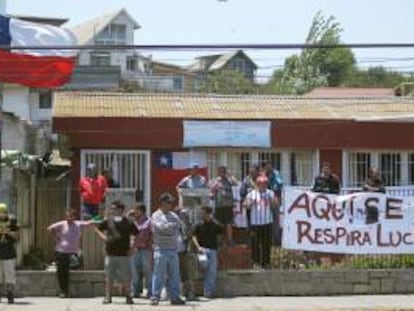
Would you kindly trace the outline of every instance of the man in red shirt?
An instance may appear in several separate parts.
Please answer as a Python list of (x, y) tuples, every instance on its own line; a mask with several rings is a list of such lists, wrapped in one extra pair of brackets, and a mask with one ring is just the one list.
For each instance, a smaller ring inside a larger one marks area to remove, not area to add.
[(100, 208), (100, 204), (104, 201), (105, 194), (107, 187), (107, 181), (102, 175), (98, 175), (95, 164), (91, 163), (87, 165), (86, 171), (86, 175), (80, 179), (79, 186), (81, 195), (82, 205), (82, 219), (87, 220), (93, 218), (99, 215)]

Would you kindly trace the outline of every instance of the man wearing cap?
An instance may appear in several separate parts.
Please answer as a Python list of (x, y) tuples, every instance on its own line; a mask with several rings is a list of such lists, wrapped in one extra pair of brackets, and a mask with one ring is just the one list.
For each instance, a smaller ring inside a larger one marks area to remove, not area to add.
[(81, 195), (82, 205), (82, 219), (87, 220), (97, 217), (100, 211), (100, 205), (104, 202), (105, 192), (108, 186), (106, 180), (103, 176), (98, 174), (95, 164), (89, 163), (86, 169), (86, 175), (80, 179), (79, 186)]
[[(0, 283), (3, 287), (5, 283), (6, 290), (6, 294), (9, 304), (14, 303), (14, 292), (16, 281), (15, 261), (17, 256), (15, 246), (15, 244), (18, 239), (18, 233), (19, 229), (17, 222), (15, 218), (8, 214), (7, 205), (3, 203), (0, 203)], [(0, 290), (0, 293), (4, 291)]]
[(176, 305), (182, 305), (186, 303), (180, 297), (180, 279), (179, 262), (177, 252), (177, 244), (181, 228), (181, 223), (178, 217), (173, 211), (175, 201), (175, 197), (170, 192), (164, 192), (159, 197), (159, 208), (152, 216), (151, 223), (153, 235), (154, 263), (153, 271), (152, 290), (151, 305), (158, 305), (163, 287), (167, 284), (167, 290), (170, 296), (171, 304)]

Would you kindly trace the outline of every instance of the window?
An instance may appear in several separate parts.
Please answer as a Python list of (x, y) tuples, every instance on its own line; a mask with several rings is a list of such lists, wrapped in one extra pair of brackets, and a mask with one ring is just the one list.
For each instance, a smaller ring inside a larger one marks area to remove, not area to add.
[(183, 89), (183, 76), (176, 76), (174, 77), (173, 78), (173, 90), (176, 91), (182, 91)]
[(105, 52), (101, 51), (103, 52), (92, 52), (90, 55), (91, 58), (90, 62), (92, 66), (110, 66), (110, 54), (109, 52)]
[(230, 65), (231, 69), (232, 69), (242, 74), (244, 74), (245, 70), (245, 61), (242, 59), (234, 59), (231, 63)]
[(136, 58), (132, 56), (127, 56), (126, 63), (126, 69), (132, 71), (137, 71), (138, 69), (138, 62)]
[(51, 109), (52, 107), (52, 92), (50, 91), (40, 91), (39, 94), (39, 109)]
[(311, 151), (295, 151), (290, 153), (290, 184), (296, 186), (308, 186), (312, 185), (314, 176), (313, 168), (314, 160), (314, 153)]
[(348, 155), (348, 164), (347, 162), (348, 170), (348, 177), (347, 175), (348, 182), (348, 186), (353, 187), (362, 187), (367, 179), (369, 169), (371, 165), (371, 157), (370, 153), (366, 152), (350, 152)]
[(384, 182), (385, 186), (397, 186), (401, 185), (401, 155), (398, 153), (380, 153), (379, 156), (379, 170), (382, 178)]
[(126, 44), (126, 25), (120, 24), (109, 24), (103, 31), (97, 35), (95, 39), (95, 43), (99, 45), (121, 45)]
[(251, 151), (232, 149), (227, 150), (211, 149), (207, 151), (207, 160), (209, 175), (210, 179), (215, 177), (217, 173), (217, 167), (220, 165), (226, 165), (229, 172), (241, 181), (247, 175), (252, 164), (257, 164), (261, 165), (267, 162), (272, 163), (273, 167), (279, 170), (282, 174), (286, 185), (310, 187), (316, 172), (316, 153), (312, 150), (289, 151), (269, 150), (249, 150)]
[(281, 153), (279, 152), (259, 152), (258, 157), (259, 155), (259, 159), (258, 163), (261, 168), (265, 163), (271, 163), (274, 169), (281, 170)]
[(346, 187), (358, 188), (362, 187), (366, 180), (368, 175), (368, 171), (370, 167), (377, 167), (384, 182), (385, 186), (401, 186), (410, 184), (414, 184), (414, 152), (398, 151), (348, 151), (346, 154), (346, 160), (344, 169), (346, 173), (346, 180), (344, 180)]

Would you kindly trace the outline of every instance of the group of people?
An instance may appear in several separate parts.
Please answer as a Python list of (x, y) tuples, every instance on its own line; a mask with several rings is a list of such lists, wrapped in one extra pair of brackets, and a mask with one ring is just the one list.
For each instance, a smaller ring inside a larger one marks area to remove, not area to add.
[(203, 207), (203, 221), (193, 227), (190, 235), (180, 215), (180, 209), (176, 205), (176, 198), (168, 191), (159, 196), (158, 202), (159, 207), (150, 217), (146, 216), (146, 206), (140, 202), (127, 211), (121, 201), (116, 201), (111, 204), (106, 213), (106, 217), (102, 221), (88, 220), (76, 220), (76, 210), (66, 210), (66, 219), (52, 224), (48, 228), (56, 237), (55, 255), (57, 267), (57, 275), (60, 291), (60, 297), (64, 298), (69, 296), (69, 273), (71, 256), (79, 252), (81, 232), (82, 227), (91, 227), (104, 242), (106, 254), (104, 266), (105, 276), (105, 297), (102, 303), (107, 304), (112, 303), (112, 292), (115, 283), (119, 283), (127, 304), (133, 304), (133, 297), (140, 297), (146, 289), (146, 297), (150, 299), (152, 305), (157, 305), (161, 298), (161, 293), (164, 287), (172, 305), (181, 305), (186, 303), (180, 296), (180, 273), (184, 291), (190, 277), (185, 278), (182, 272), (188, 273), (188, 269), (181, 266), (189, 264), (187, 257), (185, 262), (180, 259), (179, 252), (186, 252), (190, 243), (186, 239), (191, 235), (191, 241), (195, 247), (197, 253), (206, 255), (205, 267), (204, 296), (212, 298), (214, 294), (217, 265), (217, 258), (216, 253), (221, 233), (221, 226), (214, 221), (211, 208), (207, 206)]
[[(248, 174), (240, 184), (235, 177), (228, 174), (225, 166), (219, 166), (217, 176), (208, 183), (205, 177), (200, 175), (196, 164), (192, 164), (189, 170), (189, 174), (178, 183), (177, 188), (179, 194), (183, 188), (210, 188), (210, 204), (202, 207), (202, 220), (198, 223), (192, 223), (187, 208), (178, 205), (173, 193), (165, 192), (158, 197), (158, 209), (150, 216), (145, 204), (137, 203), (127, 209), (121, 201), (112, 202), (101, 218), (101, 204), (104, 199), (106, 188), (117, 186), (110, 174), (98, 175), (94, 164), (87, 166), (87, 175), (80, 180), (80, 188), (82, 200), (82, 220), (79, 220), (77, 211), (72, 209), (66, 211), (64, 220), (51, 224), (47, 229), (55, 238), (55, 256), (60, 297), (64, 298), (69, 296), (69, 271), (74, 261), (79, 260), (81, 232), (83, 228), (91, 228), (105, 244), (105, 304), (111, 303), (114, 284), (120, 284), (127, 304), (133, 304), (133, 297), (140, 297), (144, 292), (154, 306), (161, 300), (161, 293), (164, 287), (171, 304), (180, 305), (185, 303), (180, 294), (181, 292), (187, 301), (195, 298), (193, 281), (194, 277), (194, 263), (198, 262), (200, 269), (204, 271), (204, 296), (210, 298), (214, 297), (218, 262), (218, 251), (234, 244), (232, 231), (234, 200), (233, 186), (239, 185), (241, 206), (247, 210), (248, 222), (253, 260), (255, 267), (264, 268), (270, 267), (270, 251), (272, 245), (280, 243), (281, 231), (279, 224), (279, 208), (283, 185), (281, 174), (269, 164), (251, 166)], [(4, 285), (4, 290), (0, 289), (0, 296), (5, 295), (9, 303), (13, 303), (16, 282), (15, 269), (16, 250), (14, 245), (18, 239), (19, 228), (15, 217), (10, 214), (5, 204), (0, 203), (0, 283)], [(320, 175), (316, 176), (311, 191), (332, 194), (340, 194), (340, 179), (333, 173), (329, 163), (324, 163)], [(362, 191), (377, 192), (385, 192), (385, 187), (377, 169), (371, 168)]]

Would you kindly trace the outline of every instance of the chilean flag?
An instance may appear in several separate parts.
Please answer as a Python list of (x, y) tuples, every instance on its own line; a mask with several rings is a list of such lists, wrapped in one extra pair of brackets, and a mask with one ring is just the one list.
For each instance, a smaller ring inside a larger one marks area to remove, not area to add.
[(155, 162), (154, 175), (156, 187), (155, 188), (161, 193), (165, 191), (169, 191), (172, 193), (176, 193), (176, 187), (181, 180), (183, 178), (188, 175), (189, 171), (188, 170), (192, 163), (197, 163), (199, 174), (207, 178), (207, 159), (205, 153), (199, 152), (159, 152), (155, 154)]
[[(0, 82), (11, 83), (15, 83), (31, 87), (51, 88), (61, 86), (69, 81), (76, 62), (76, 50), (70, 50), (60, 49), (59, 47), (71, 46), (76, 45), (76, 39), (72, 33), (65, 29), (44, 24), (34, 23), (0, 15)], [(17, 47), (47, 47), (49, 46), (55, 49), (13, 49)]]

